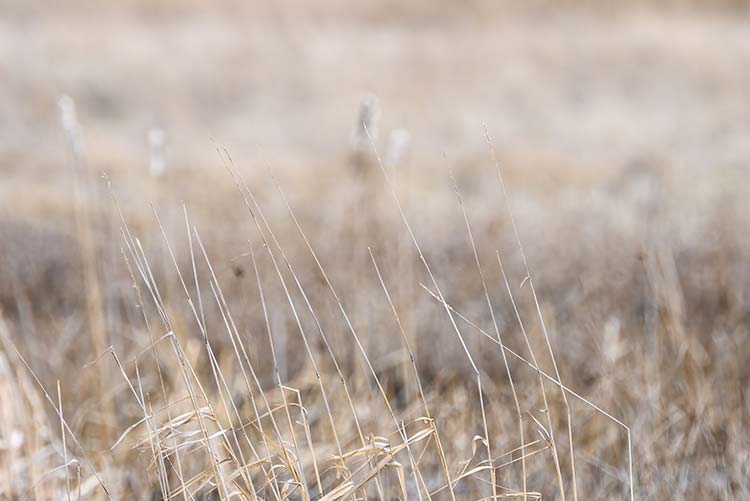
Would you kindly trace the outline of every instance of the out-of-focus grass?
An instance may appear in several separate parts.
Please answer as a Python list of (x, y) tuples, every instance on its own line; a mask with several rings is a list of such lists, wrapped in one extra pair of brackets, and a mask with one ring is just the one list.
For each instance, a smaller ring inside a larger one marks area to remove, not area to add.
[[(624, 427), (577, 397), (558, 388), (550, 347), (563, 384), (631, 428), (637, 498), (745, 498), (747, 494), (747, 317), (746, 181), (749, 43), (742, 8), (709, 16), (687, 8), (674, 11), (488, 8), (411, 4), (400, 11), (367, 7), (212, 8), (164, 3), (152, 8), (137, 2), (115, 8), (12, 5), (0, 26), (0, 58), (6, 68), (0, 140), (0, 306), (0, 497), (102, 496), (101, 480), (113, 497), (228, 495), (234, 488), (265, 498), (358, 494), (449, 499), (448, 476), (457, 500), (513, 493), (530, 497), (628, 498), (628, 442)], [(350, 136), (364, 90), (376, 91), (384, 112), (371, 131), (386, 164), (405, 215), (449, 309), (423, 288), (437, 293), (369, 147), (353, 153)], [(493, 135), (539, 304), (535, 303), (482, 127), (484, 122)], [(81, 155), (72, 155), (58, 118), (57, 99), (62, 92), (74, 96), (82, 129)], [(154, 125), (165, 129), (167, 170), (161, 178), (149, 177), (147, 131)], [(400, 156), (393, 154), (392, 129), (407, 128), (412, 141)], [(482, 270), (480, 275), (450, 175), (460, 191)], [(231, 154), (237, 171), (229, 172), (210, 138)], [(236, 186), (232, 175), (242, 174), (259, 207)], [(273, 168), (305, 239), (269, 175)], [(502, 258), (518, 317), (505, 285), (496, 253)], [(533, 352), (546, 378), (529, 367)], [(496, 337), (508, 347), (506, 368)]]

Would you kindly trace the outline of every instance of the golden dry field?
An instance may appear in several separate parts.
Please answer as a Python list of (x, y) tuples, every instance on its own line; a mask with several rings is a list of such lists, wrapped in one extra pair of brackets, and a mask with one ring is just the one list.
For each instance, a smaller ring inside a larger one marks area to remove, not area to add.
[(117, 2), (0, 0), (0, 500), (47, 499), (449, 500), (750, 499), (750, 225), (750, 9), (744, 2), (476, 1), (297, 2), (137, 0)]

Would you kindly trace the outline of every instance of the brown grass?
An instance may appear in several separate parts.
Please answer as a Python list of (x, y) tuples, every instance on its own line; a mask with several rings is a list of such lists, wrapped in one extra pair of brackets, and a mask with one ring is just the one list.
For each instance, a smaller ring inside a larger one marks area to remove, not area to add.
[[(0, 58), (13, 69), (1, 98), (15, 124), (0, 139), (0, 279), (0, 499), (419, 499), (742, 499), (748, 497), (747, 300), (746, 173), (748, 39), (741, 8), (704, 17), (687, 7), (668, 13), (643, 8), (590, 11), (490, 6), (434, 8), (418, 2), (396, 8), (315, 4), (306, 8), (199, 7), (164, 2), (153, 8), (136, 1), (110, 9), (77, 2), (64, 10), (12, 5), (10, 21), (0, 21)], [(63, 90), (76, 98), (78, 117), (57, 115), (57, 99)], [(364, 111), (357, 108), (366, 88), (378, 91)], [(21, 28), (34, 18), (31, 39)], [(164, 129), (157, 143), (147, 131)]]

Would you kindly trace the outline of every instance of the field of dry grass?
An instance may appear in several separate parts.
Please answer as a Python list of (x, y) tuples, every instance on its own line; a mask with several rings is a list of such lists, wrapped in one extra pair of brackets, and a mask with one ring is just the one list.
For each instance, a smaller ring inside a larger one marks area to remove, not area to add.
[(0, 1), (0, 253), (0, 499), (569, 499), (746, 499), (750, 496), (749, 324), (748, 163), (750, 159), (750, 16), (741, 2), (623, 6), (617, 4), (486, 2), (294, 3), (129, 1), (109, 6), (78, 0), (65, 4)]

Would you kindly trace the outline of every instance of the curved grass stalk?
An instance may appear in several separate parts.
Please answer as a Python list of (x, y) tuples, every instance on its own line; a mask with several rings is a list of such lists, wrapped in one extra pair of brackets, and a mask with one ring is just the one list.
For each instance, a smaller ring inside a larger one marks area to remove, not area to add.
[[(490, 298), (486, 281), (479, 258), (475, 242), (464, 203), (455, 180), (451, 175), (454, 188), (462, 214), (477, 268), (481, 281), (487, 305), (492, 321), (496, 337), (500, 347), (500, 353), (508, 378), (516, 409), (522, 450), (524, 446), (524, 423), (519, 401), (511, 371), (507, 358), (495, 315), (493, 306)], [(526, 467), (525, 456), (521, 455), (523, 500), (526, 501), (527, 497), (527, 490)], [(493, 499), (496, 499), (497, 495), (494, 479), (493, 482)], [(492, 469), (493, 475), (495, 470)]]

